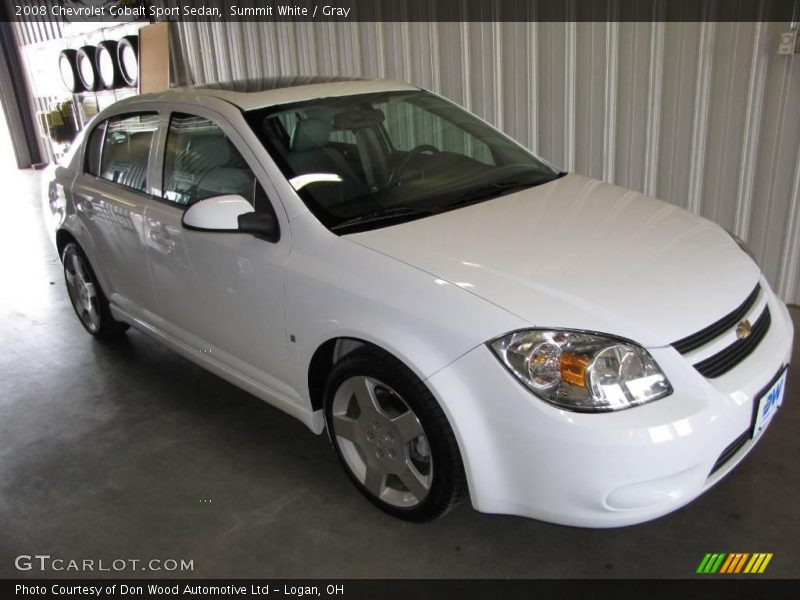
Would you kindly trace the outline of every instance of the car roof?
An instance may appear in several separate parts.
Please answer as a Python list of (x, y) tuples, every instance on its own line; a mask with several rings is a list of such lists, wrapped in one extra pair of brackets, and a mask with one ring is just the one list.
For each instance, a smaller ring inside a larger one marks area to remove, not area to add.
[(201, 102), (203, 97), (216, 97), (233, 104), (243, 110), (249, 110), (319, 98), (343, 96), (374, 92), (391, 91), (418, 90), (417, 87), (395, 81), (368, 79), (352, 77), (298, 76), (294, 77), (277, 77), (253, 79), (243, 79), (197, 86), (173, 88), (167, 91), (136, 96), (120, 102), (129, 103), (149, 100), (166, 102), (179, 100)]

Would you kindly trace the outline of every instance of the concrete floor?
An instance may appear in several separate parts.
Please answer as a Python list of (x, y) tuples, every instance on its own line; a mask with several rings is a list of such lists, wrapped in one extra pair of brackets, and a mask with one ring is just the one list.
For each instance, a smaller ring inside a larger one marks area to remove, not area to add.
[[(654, 522), (618, 530), (586, 530), (562, 527), (514, 517), (482, 515), (465, 505), (441, 521), (412, 526), (383, 515), (361, 498), (341, 472), (325, 438), (313, 436), (300, 423), (204, 371), (135, 331), (115, 343), (98, 343), (84, 333), (69, 305), (58, 261), (44, 234), (38, 200), (38, 173), (15, 172), (2, 177), (4, 192), (0, 201), (0, 340), (0, 577), (20, 576), (12, 561), (19, 554), (48, 554), (65, 558), (193, 558), (195, 577), (689, 577), (707, 551), (774, 552), (766, 576), (800, 577), (800, 517), (796, 508), (800, 497), (800, 405), (800, 373), (797, 348), (784, 406), (760, 445), (728, 478), (688, 507)], [(792, 310), (797, 328), (800, 309)]]

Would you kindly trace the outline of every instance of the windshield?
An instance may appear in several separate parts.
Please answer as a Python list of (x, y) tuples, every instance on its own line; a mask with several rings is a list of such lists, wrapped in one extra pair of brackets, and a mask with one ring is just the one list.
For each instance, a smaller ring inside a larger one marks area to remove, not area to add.
[(311, 212), (328, 228), (339, 234), (372, 229), (427, 216), (553, 180), (559, 173), (472, 115), (448, 101), (423, 91), (401, 91), (318, 99), (245, 112), (246, 119)]

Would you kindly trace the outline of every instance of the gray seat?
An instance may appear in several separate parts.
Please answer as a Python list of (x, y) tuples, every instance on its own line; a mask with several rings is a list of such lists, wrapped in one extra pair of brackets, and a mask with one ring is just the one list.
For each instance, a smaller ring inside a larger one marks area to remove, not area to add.
[(326, 145), (333, 127), (331, 121), (315, 118), (307, 118), (297, 122), (290, 139), (289, 150), (286, 159), (294, 173), (298, 175), (313, 173), (331, 173), (340, 176), (343, 182), (331, 183), (316, 183), (314, 193), (318, 198), (321, 193), (324, 198), (323, 204), (332, 204), (345, 198), (353, 198), (369, 192), (367, 187), (359, 181), (344, 156), (337, 150)]
[(232, 148), (231, 143), (224, 135), (214, 134), (194, 137), (183, 151), (179, 152), (176, 158), (172, 180), (168, 182), (167, 189), (181, 192), (182, 197), (190, 204), (205, 198), (228, 194), (238, 194), (252, 201), (254, 186), (254, 174), (238, 153)]
[[(315, 118), (309, 118), (298, 121), (292, 134), (289, 147), (289, 160), (299, 167), (295, 170), (300, 174), (312, 172), (332, 172), (342, 176), (347, 175), (352, 177), (352, 170), (344, 157), (337, 150), (327, 146), (332, 127), (331, 121)], [(324, 171), (320, 168), (324, 167), (328, 170)]]

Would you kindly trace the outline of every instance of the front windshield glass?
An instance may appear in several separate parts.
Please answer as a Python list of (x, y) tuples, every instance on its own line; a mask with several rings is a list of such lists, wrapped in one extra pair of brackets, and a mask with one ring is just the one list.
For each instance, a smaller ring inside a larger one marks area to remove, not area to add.
[(314, 215), (326, 226), (337, 233), (348, 233), (382, 227), (452, 209), (553, 180), (560, 174), (522, 148), (456, 105), (426, 92), (414, 91), (375, 93), (318, 99), (245, 112), (245, 117), (286, 177)]

